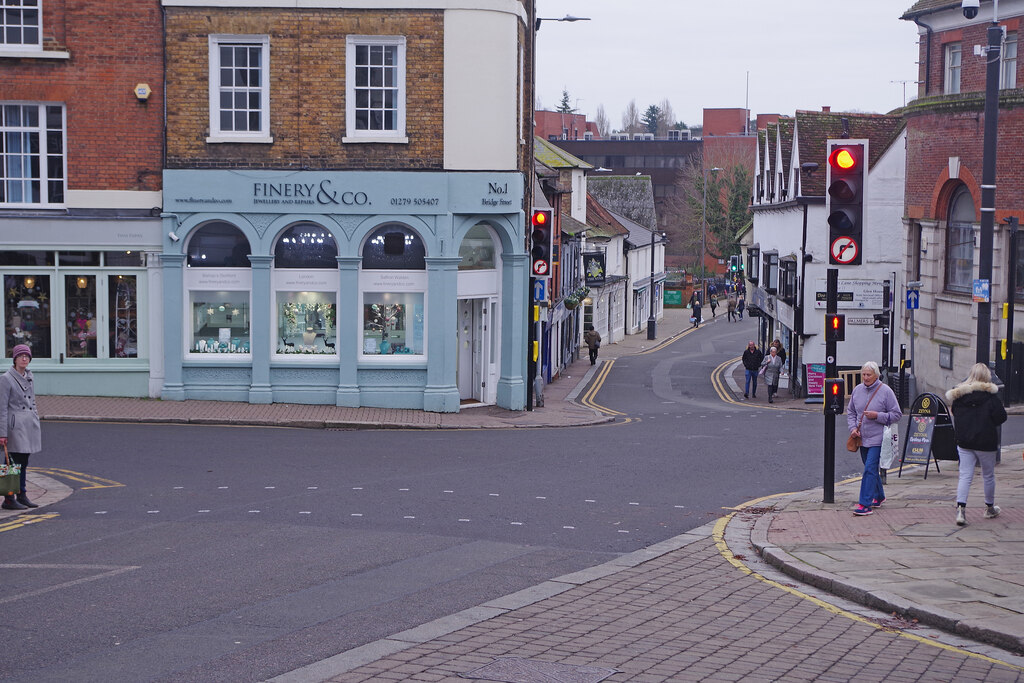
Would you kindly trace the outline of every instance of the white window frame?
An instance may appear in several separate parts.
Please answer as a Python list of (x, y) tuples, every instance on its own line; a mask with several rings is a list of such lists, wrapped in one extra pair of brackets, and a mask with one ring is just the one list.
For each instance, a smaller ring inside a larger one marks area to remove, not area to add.
[[(346, 133), (342, 143), (408, 143), (406, 132), (406, 40), (405, 36), (361, 35), (348, 35), (346, 39)], [(379, 46), (397, 46), (396, 63), (396, 117), (394, 130), (357, 130), (356, 125), (356, 49), (360, 46)]]
[[(37, 14), (37, 22), (35, 26), (37, 37), (36, 42), (20, 42), (14, 43), (0, 42), (0, 50), (19, 52), (42, 52), (42, 0), (37, 0), (34, 8)], [(34, 9), (25, 5), (25, 0), (0, 0), (0, 10), (29, 10)], [(6, 40), (7, 24), (0, 24), (0, 40)], [(29, 25), (23, 22), (11, 26), (23, 28)], [(6, 13), (0, 13), (0, 18), (5, 17)]]
[(1017, 87), (1016, 73), (1017, 69), (1018, 32), (1009, 32), (1005, 34), (1001, 51), (1000, 78), (999, 89), (1012, 89)]
[[(270, 37), (266, 35), (209, 35), (209, 134), (206, 143), (273, 143), (270, 129)], [(221, 109), (220, 104), (221, 85), (220, 70), (220, 49), (222, 45), (231, 43), (242, 44), (261, 47), (261, 81), (259, 88), (261, 95), (261, 129), (257, 131), (225, 131), (220, 128)]]
[[(0, 101), (0, 107), (8, 106), (29, 107), (37, 108), (38, 125), (31, 127), (23, 126), (0, 127), (0, 138), (10, 133), (26, 133), (38, 135), (38, 151), (35, 156), (39, 157), (39, 175), (37, 179), (40, 184), (40, 202), (10, 202), (0, 198), (0, 208), (21, 208), (25, 207), (44, 208), (60, 208), (65, 206), (68, 192), (67, 183), (67, 132), (66, 109), (63, 103), (45, 102)], [(50, 182), (48, 156), (54, 156), (49, 154), (48, 135), (55, 133), (46, 126), (46, 111), (47, 107), (61, 107), (61, 128), (59, 132), (61, 139), (61, 176), (63, 202), (48, 202)], [(0, 160), (0, 184), (7, 182), (7, 170), (1, 157)], [(1, 148), (6, 149), (6, 140)], [(7, 190), (3, 197), (9, 197)]]
[(953, 42), (945, 45), (943, 50), (944, 90), (944, 94), (957, 94), (961, 92), (962, 60), (962, 46), (960, 42)]

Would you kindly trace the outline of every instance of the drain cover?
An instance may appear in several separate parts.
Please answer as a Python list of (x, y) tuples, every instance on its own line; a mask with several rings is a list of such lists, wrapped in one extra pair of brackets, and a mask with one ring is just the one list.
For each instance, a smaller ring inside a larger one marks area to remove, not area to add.
[(503, 683), (598, 683), (616, 673), (616, 669), (588, 666), (576, 666), (522, 658), (500, 658), (484, 666), (459, 675), (464, 678), (493, 681)]

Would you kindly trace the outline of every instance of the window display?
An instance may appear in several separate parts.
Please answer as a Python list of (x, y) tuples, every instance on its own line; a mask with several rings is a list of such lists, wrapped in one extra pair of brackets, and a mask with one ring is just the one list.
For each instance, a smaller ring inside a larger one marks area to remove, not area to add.
[(476, 225), (468, 231), (460, 246), (459, 255), (462, 260), (458, 267), (459, 270), (495, 269), (495, 253), (494, 244), (486, 224), (481, 223)]
[(28, 274), (4, 275), (5, 331), (5, 347), (8, 358), (14, 345), (25, 344), (29, 346), (35, 359), (52, 357), (51, 351), (50, 310), (50, 280), (48, 275)]
[(66, 345), (65, 354), (67, 358), (97, 358), (96, 327), (96, 279), (94, 275), (65, 275)]
[(119, 358), (138, 358), (137, 292), (137, 278), (132, 275), (109, 275), (108, 280), (110, 357)]
[(250, 328), (249, 291), (191, 291), (191, 338), (188, 351), (193, 354), (246, 354), (250, 352)]
[(336, 313), (335, 294), (322, 292), (277, 292), (277, 354), (336, 354)]
[(365, 292), (364, 296), (363, 343), (363, 355), (396, 354), (424, 354), (424, 293)]

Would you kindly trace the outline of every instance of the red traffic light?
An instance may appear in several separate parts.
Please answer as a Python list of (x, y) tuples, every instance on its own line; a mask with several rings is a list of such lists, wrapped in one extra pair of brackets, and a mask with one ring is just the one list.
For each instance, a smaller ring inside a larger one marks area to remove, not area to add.
[(835, 147), (829, 157), (829, 163), (833, 168), (844, 171), (849, 171), (854, 169), (857, 165), (859, 160), (858, 155), (851, 148), (845, 147)]
[(534, 210), (532, 216), (532, 226), (543, 226), (547, 224), (549, 219), (549, 212), (545, 210)]

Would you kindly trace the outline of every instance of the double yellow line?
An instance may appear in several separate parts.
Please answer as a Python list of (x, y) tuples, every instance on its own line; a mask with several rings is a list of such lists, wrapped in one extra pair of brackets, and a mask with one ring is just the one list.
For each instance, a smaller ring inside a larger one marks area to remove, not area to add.
[(590, 387), (580, 399), (580, 404), (595, 410), (606, 415), (615, 416), (624, 416), (625, 413), (608, 408), (596, 403), (594, 399), (601, 388), (615, 362), (614, 359), (602, 363), (596, 376)]
[(82, 490), (91, 489), (122, 487), (126, 484), (84, 473), (61, 468), (37, 468), (33, 467), (34, 471), (51, 476), (63, 478), (89, 485), (81, 487)]

